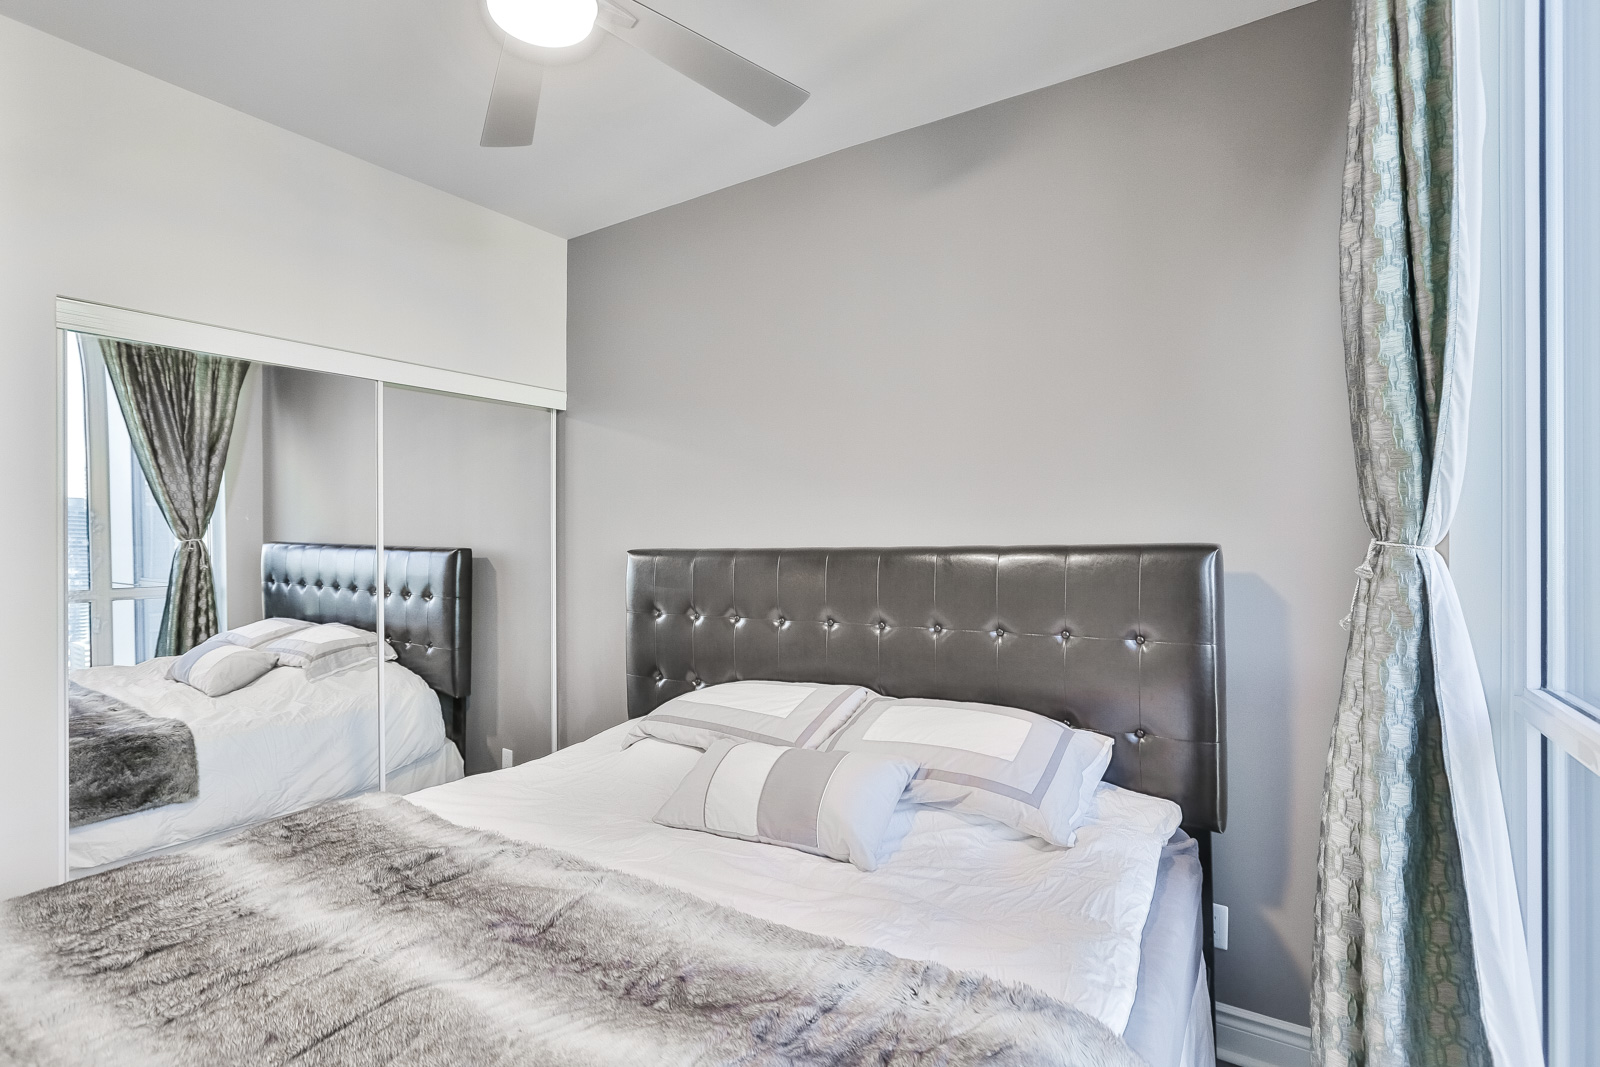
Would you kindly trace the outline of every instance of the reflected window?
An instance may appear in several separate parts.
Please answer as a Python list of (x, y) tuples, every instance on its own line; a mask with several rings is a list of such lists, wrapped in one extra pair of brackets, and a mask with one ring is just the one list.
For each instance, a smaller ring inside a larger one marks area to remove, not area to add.
[[(66, 455), (67, 661), (70, 669), (111, 664), (132, 665), (153, 657), (158, 640), (169, 574), (177, 543), (137, 460), (126, 425), (94, 338), (66, 333)], [(216, 533), (225, 510), (220, 501), (205, 539), (220, 572), (223, 562), (215, 558)]]

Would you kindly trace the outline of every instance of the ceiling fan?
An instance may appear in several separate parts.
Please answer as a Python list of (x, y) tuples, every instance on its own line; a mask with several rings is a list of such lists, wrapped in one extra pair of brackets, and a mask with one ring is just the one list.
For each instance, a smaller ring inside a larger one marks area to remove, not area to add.
[(602, 30), (639, 49), (772, 126), (786, 120), (808, 97), (810, 93), (635, 0), (485, 0), (486, 13), (504, 38), (480, 143), (484, 147), (518, 147), (532, 144), (544, 68), (579, 61), (598, 45)]

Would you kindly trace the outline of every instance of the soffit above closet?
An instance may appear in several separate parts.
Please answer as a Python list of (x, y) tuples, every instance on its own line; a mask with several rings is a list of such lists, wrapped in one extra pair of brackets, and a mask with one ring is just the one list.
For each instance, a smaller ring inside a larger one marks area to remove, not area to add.
[(499, 51), (476, 0), (92, 0), (0, 0), (0, 13), (261, 119), (563, 237), (575, 236), (823, 155), (1217, 33), (1305, 3), (1298, 0), (651, 0), (658, 10), (811, 91), (811, 98), (787, 121), (774, 129), (620, 41), (608, 37), (589, 59), (547, 73), (533, 147), (489, 150), (477, 145)]

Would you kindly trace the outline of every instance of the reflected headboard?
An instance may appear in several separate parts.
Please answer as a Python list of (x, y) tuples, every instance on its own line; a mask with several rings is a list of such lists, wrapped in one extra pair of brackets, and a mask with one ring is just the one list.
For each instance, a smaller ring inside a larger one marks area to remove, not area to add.
[(1223, 671), (1222, 555), (1218, 545), (1085, 546), (740, 550), (636, 550), (628, 553), (627, 712), (633, 718), (692, 688), (744, 678), (863, 684), (885, 695), (977, 701), (1019, 707), (1112, 736), (1115, 750), (1106, 780), (1180, 804), (1186, 830), (1221, 831), (1227, 822)]
[[(471, 690), (472, 628), (472, 553), (470, 549), (386, 547), (387, 583), (384, 605), (386, 635), (397, 652), (399, 663), (424, 679), (440, 696), (447, 734), (460, 748), (463, 744), (465, 701)], [(373, 546), (278, 542), (263, 544), (261, 562), (264, 617), (299, 618), (314, 622), (339, 622), (372, 630), (376, 628), (377, 608), (376, 552)]]

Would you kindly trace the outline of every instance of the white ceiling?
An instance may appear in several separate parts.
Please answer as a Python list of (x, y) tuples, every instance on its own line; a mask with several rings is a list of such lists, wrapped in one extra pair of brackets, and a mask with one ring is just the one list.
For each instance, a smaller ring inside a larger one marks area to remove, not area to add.
[(1308, 0), (650, 0), (658, 10), (811, 91), (811, 99), (785, 123), (773, 129), (613, 37), (582, 63), (547, 73), (534, 146), (521, 149), (483, 149), (477, 145), (499, 49), (473, 0), (2, 0), (0, 13), (272, 123), (561, 236), (574, 236), (841, 149), (1185, 43), (1300, 5)]

